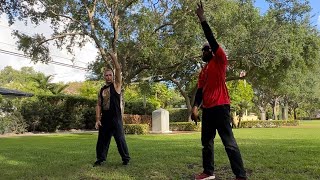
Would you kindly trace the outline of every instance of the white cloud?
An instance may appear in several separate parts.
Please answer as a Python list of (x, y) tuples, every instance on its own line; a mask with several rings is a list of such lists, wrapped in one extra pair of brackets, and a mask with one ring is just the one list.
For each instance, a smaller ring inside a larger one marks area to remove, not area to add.
[[(47, 64), (49, 65), (39, 63), (35, 64), (26, 58), (5, 54), (0, 52), (0, 70), (7, 66), (11, 66), (15, 69), (19, 70), (20, 68), (25, 66), (32, 67), (37, 71), (42, 72), (47, 75), (54, 75), (53, 82), (61, 82), (84, 81), (87, 72), (82, 70), (51, 64)], [(31, 35), (35, 31), (43, 33), (45, 36), (50, 35), (52, 31), (49, 24), (42, 24), (39, 26), (35, 27), (31, 25), (26, 26), (21, 22), (17, 23), (8, 28), (7, 20), (5, 16), (1, 16), (0, 21), (0, 49), (7, 51), (16, 52), (20, 54), (24, 54), (21, 51), (19, 52), (16, 47), (16, 40), (11, 35), (13, 29), (21, 30), (23, 32)], [(73, 64), (71, 60), (72, 56), (65, 50), (59, 50), (53, 47), (50, 49), (52, 56), (53, 61), (59, 62), (72, 65), (86, 68), (89, 63), (95, 60), (97, 50), (92, 43), (88, 43), (81, 49), (75, 49), (75, 60)]]

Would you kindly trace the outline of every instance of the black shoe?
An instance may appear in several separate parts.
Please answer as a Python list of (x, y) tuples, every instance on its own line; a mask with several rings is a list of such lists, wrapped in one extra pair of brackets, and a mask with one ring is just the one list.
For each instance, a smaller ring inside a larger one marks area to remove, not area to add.
[(93, 167), (100, 166), (102, 165), (103, 161), (104, 160), (97, 160), (93, 165)]
[(122, 165), (128, 165), (129, 163), (129, 161), (123, 161)]

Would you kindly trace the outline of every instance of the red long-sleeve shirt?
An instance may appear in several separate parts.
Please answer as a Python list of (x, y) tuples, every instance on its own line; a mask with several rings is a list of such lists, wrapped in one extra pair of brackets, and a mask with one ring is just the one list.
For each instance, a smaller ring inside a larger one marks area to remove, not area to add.
[(198, 84), (198, 88), (202, 88), (203, 97), (202, 102), (202, 107), (205, 108), (209, 108), (220, 105), (229, 104), (230, 104), (230, 100), (228, 92), (226, 85), (226, 73), (227, 63), (228, 63), (226, 55), (222, 48), (221, 49), (220, 45), (212, 59), (204, 66), (199, 75)]

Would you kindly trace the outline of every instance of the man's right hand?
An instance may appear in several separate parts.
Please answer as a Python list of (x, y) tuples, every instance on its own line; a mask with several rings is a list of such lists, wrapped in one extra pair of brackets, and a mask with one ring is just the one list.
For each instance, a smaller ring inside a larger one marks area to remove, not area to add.
[(204, 14), (204, 10), (203, 5), (201, 0), (200, 1), (200, 3), (197, 3), (198, 7), (196, 10), (196, 13), (201, 23), (202, 22), (206, 20)]
[(102, 126), (101, 121), (96, 121), (95, 126), (96, 129), (99, 129), (100, 126)]
[(194, 106), (192, 110), (191, 118), (193, 122), (194, 121), (197, 126), (197, 121), (199, 121), (198, 107), (196, 106)]

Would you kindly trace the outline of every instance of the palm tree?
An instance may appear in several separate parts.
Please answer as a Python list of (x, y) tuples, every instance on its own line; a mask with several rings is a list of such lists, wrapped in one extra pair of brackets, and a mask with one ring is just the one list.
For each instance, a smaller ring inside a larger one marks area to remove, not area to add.
[(51, 83), (52, 79), (53, 79), (53, 75), (50, 75), (46, 76), (42, 74), (39, 74), (35, 77), (31, 77), (31, 79), (37, 83), (36, 87), (40, 89), (45, 91), (46, 92), (50, 91), (53, 95), (62, 94), (62, 91), (68, 87), (68, 85), (53, 83)]

